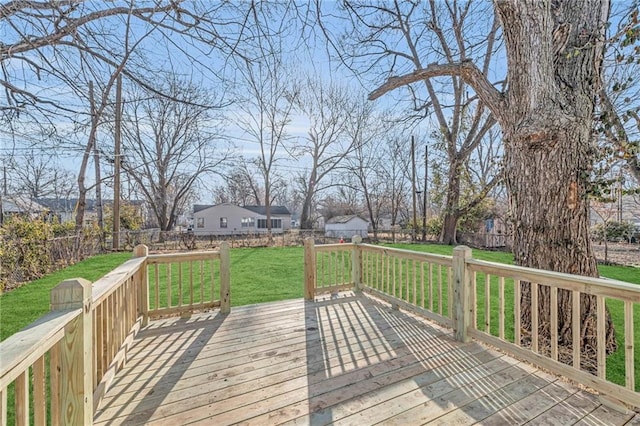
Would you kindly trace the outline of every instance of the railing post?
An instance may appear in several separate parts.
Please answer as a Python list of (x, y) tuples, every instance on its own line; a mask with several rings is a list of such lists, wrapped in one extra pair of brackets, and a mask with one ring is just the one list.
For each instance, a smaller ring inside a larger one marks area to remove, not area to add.
[[(139, 273), (138, 294), (138, 314), (142, 316), (142, 327), (146, 326), (148, 323), (149, 301), (148, 294), (148, 277), (147, 262), (146, 261), (141, 265)], [(148, 246), (141, 244), (135, 247), (133, 251), (133, 257), (137, 258), (142, 257), (146, 258), (148, 255)]]
[(472, 254), (471, 249), (466, 246), (456, 246), (453, 251), (453, 280), (454, 284), (453, 293), (453, 322), (456, 340), (463, 342), (471, 341), (468, 335), (468, 330), (471, 326), (471, 302), (472, 298), (471, 291), (471, 274), (466, 265), (466, 260), (471, 258)]
[(361, 291), (363, 287), (362, 278), (362, 257), (360, 248), (358, 245), (362, 242), (362, 238), (355, 234), (352, 238), (353, 249), (352, 250), (352, 274), (354, 285), (356, 291)]
[(222, 314), (228, 314), (230, 311), (230, 254), (228, 242), (223, 241), (220, 246), (220, 279), (221, 283), (220, 288), (220, 297), (221, 305), (220, 310)]
[(304, 242), (304, 290), (304, 298), (307, 300), (313, 300), (315, 295), (316, 269), (316, 258), (314, 244), (314, 239), (311, 237), (307, 237)]
[(82, 314), (65, 327), (64, 336), (59, 344), (60, 352), (59, 362), (60, 382), (60, 388), (52, 391), (59, 393), (60, 408), (57, 412), (61, 415), (58, 424), (91, 425), (93, 421), (93, 371), (92, 306), (92, 283), (82, 278), (77, 278), (64, 281), (52, 290), (50, 295), (51, 311), (82, 308)]

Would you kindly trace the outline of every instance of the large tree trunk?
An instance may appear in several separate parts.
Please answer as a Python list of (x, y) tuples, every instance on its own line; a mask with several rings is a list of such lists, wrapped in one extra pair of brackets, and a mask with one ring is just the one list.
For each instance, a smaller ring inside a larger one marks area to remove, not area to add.
[[(600, 44), (608, 14), (608, 0), (574, 0), (561, 2), (525, 1), (505, 1), (497, 3), (504, 30), (509, 68), (508, 114), (503, 115), (502, 125), (505, 147), (506, 180), (510, 198), (510, 214), (513, 221), (513, 250), (515, 262), (524, 266), (597, 277), (598, 271), (589, 236), (589, 204), (587, 195), (592, 158), (592, 131), (595, 96), (599, 87), (603, 48)], [(581, 347), (587, 358), (592, 357), (596, 346), (596, 305), (594, 297), (584, 295), (581, 300)], [(560, 344), (571, 347), (571, 293), (562, 290), (558, 296), (558, 325)], [(541, 346), (549, 339), (550, 305), (549, 288), (542, 286), (539, 296), (540, 332)], [(530, 285), (522, 282), (522, 301), (523, 328), (531, 330)], [(610, 353), (616, 346), (611, 320), (607, 313), (607, 349)]]
[(450, 170), (448, 174), (447, 192), (442, 229), (440, 237), (440, 241), (445, 244), (452, 245), (457, 244), (457, 225), (460, 215), (459, 210), (460, 188), (460, 166), (458, 161), (450, 160)]
[(312, 210), (312, 206), (314, 191), (314, 187), (316, 183), (317, 175), (314, 163), (314, 168), (310, 175), (309, 182), (305, 196), (301, 214), (301, 229), (313, 229)]

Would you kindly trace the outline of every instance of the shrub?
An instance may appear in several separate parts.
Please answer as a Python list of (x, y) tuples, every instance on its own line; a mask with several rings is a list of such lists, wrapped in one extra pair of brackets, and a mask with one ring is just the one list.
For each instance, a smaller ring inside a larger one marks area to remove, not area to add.
[(630, 222), (626, 221), (619, 222), (615, 221), (610, 221), (594, 225), (591, 229), (592, 238), (602, 241), (604, 240), (617, 242), (624, 241), (629, 241), (640, 231), (636, 225)]

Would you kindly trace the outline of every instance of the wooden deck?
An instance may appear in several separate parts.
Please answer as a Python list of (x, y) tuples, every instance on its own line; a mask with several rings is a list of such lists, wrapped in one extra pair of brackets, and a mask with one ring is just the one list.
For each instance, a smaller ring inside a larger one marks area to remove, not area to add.
[(430, 423), (441, 424), (522, 424), (587, 425), (640, 424), (640, 416), (625, 415), (601, 405), (597, 397), (573, 387), (557, 378), (476, 343), (461, 344), (452, 339), (451, 331), (414, 316), (391, 309), (387, 304), (365, 295), (342, 294), (338, 298), (308, 302), (297, 300), (234, 308), (226, 317), (215, 311), (186, 318), (174, 318), (152, 322), (139, 332), (124, 368), (117, 376), (95, 417), (95, 424), (218, 425), (241, 423), (259, 425), (284, 424), (340, 424), (367, 425), (376, 423), (406, 425)]

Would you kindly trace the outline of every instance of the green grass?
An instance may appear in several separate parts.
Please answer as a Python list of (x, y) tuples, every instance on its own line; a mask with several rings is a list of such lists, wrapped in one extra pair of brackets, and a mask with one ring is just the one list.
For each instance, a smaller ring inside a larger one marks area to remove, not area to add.
[(0, 295), (0, 342), (15, 333), (49, 311), (50, 291), (52, 289), (64, 280), (81, 277), (93, 282), (100, 278), (120, 264), (131, 258), (131, 253), (115, 253), (95, 256), (22, 286), (10, 292)]

